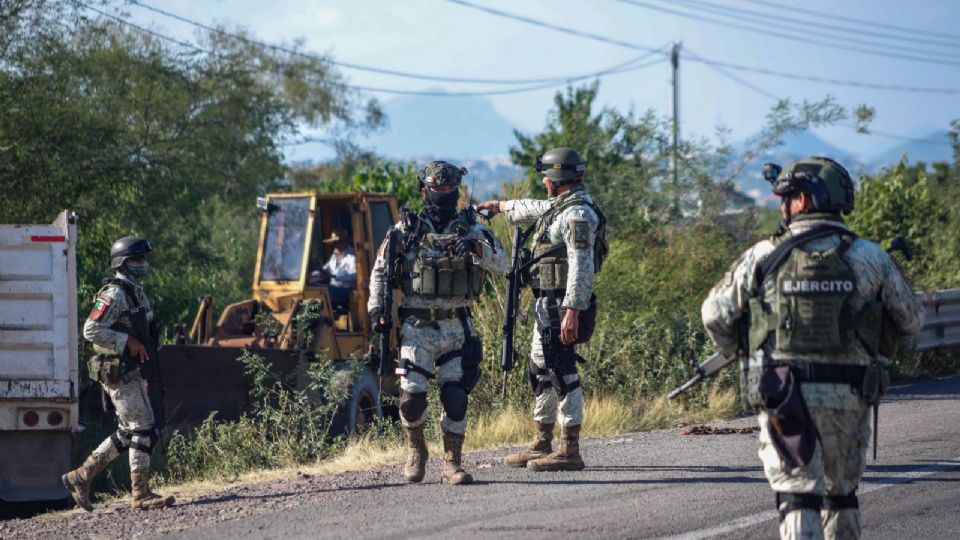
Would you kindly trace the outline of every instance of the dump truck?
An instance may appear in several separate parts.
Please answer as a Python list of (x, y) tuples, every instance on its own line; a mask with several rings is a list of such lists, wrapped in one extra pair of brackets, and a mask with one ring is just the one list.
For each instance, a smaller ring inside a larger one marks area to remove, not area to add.
[(72, 432), (78, 429), (78, 339), (76, 249), (76, 215), (64, 210), (51, 225), (0, 225), (0, 500), (7, 502), (54, 500), (66, 498), (68, 494), (60, 481), (60, 475), (70, 468)]
[[(304, 342), (295, 335), (297, 316), (308, 304), (317, 316), (310, 331), (312, 336), (307, 346), (308, 357), (341, 364), (349, 358), (365, 359), (367, 366), (351, 384), (350, 398), (339, 407), (333, 430), (344, 433), (360, 432), (374, 418), (384, 414), (379, 395), (398, 396), (399, 380), (393, 373), (378, 376), (370, 341), (371, 328), (366, 306), (369, 293), (369, 278), (379, 245), (399, 216), (395, 195), (359, 192), (344, 194), (270, 194), (256, 201), (261, 213), (259, 242), (250, 299), (225, 306), (214, 325), (214, 299), (207, 296), (198, 297), (198, 310), (190, 326), (182, 322), (171, 343), (159, 350), (168, 422), (172, 425), (196, 425), (216, 410), (218, 420), (238, 419), (248, 407), (249, 383), (237, 358), (246, 350), (264, 357), (276, 373), (290, 374), (304, 358)], [(346, 303), (333, 304), (327, 285), (314, 279), (332, 253), (332, 245), (321, 242), (335, 230), (345, 231), (356, 254), (357, 282)]]

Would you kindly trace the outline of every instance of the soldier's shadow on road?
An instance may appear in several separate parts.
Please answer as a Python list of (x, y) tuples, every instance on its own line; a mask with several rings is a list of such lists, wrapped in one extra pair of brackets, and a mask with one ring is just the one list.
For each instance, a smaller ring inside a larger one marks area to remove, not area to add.
[(191, 501), (190, 505), (201, 505), (223, 503), (244, 500), (265, 500), (288, 498), (293, 498), (305, 495), (338, 492), (374, 490), (408, 486), (408, 483), (381, 483), (377, 484), (350, 486), (326, 487), (319, 486), (315, 489), (292, 490), (276, 493), (252, 493), (248, 494), (238, 493), (223, 493), (216, 496), (204, 496)]
[(565, 473), (529, 473), (529, 477), (507, 480), (478, 480), (476, 484), (560, 484), (583, 485), (654, 484), (683, 484), (706, 483), (710, 484), (735, 483), (766, 483), (761, 467), (738, 467), (683, 465), (660, 466), (654, 465), (640, 466), (588, 466), (584, 472), (645, 473), (670, 472), (679, 474), (695, 472), (696, 476), (681, 476), (646, 478), (641, 477), (625, 478), (577, 478), (584, 473), (576, 472), (569, 476)]

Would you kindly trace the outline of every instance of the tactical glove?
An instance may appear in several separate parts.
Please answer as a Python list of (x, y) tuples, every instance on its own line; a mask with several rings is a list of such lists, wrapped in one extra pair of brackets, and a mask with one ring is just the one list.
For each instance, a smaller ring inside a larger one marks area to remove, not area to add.
[(460, 237), (454, 245), (454, 254), (461, 257), (469, 253), (475, 253), (478, 245), (478, 241), (474, 239), (466, 237)]

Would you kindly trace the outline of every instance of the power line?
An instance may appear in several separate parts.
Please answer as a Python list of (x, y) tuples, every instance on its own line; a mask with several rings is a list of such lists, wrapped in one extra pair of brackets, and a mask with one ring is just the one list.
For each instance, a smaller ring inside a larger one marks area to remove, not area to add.
[(791, 5), (790, 6), (768, 1), (760, 0), (741, 0), (741, 1), (784, 11), (799, 13), (834, 20), (839, 20), (881, 28), (915, 35), (922, 34), (941, 37), (953, 40), (960, 41), (960, 35), (935, 32), (925, 28), (912, 28), (886, 24), (874, 21), (870, 21), (842, 16), (835, 13), (830, 13), (801, 8)]
[[(581, 78), (588, 74), (538, 78), (506, 79), (475, 78), (443, 76), (411, 72), (358, 64), (336, 60), (327, 57), (257, 40), (191, 19), (175, 13), (143, 3), (137, 0), (129, 0), (130, 3), (144, 9), (216, 34), (243, 42), (247, 44), (317, 61), (323, 62), (343, 68), (424, 81), (502, 85), (532, 84), (545, 83), (559, 83), (576, 78)], [(659, 49), (651, 50), (649, 54), (665, 54), (665, 46)], [(640, 61), (646, 57), (631, 60)]]
[[(779, 71), (716, 60), (701, 58), (692, 60), (739, 71), (755, 73), (793, 80), (802, 80), (818, 83), (839, 86), (847, 86), (866, 89), (915, 93), (946, 94), (960, 94), (960, 89), (950, 88), (923, 87), (874, 83), (798, 74)], [(502, 17), (549, 29), (562, 33), (634, 49), (649, 50), (645, 47), (634, 43), (624, 42), (556, 25), (546, 25), (533, 19), (490, 8), (473, 4), (464, 0), (444, 0), (449, 2)]]
[(716, 71), (722, 75), (757, 93), (774, 100), (778, 101), (782, 98), (729, 72), (723, 67), (714, 63), (706, 61), (687, 47), (686, 53), (692, 60), (700, 63)]
[(620, 40), (606, 36), (582, 31), (567, 27), (557, 25), (540, 20), (520, 15), (514, 14), (488, 7), (479, 5), (463, 0), (445, 0), (445, 1), (505, 18), (532, 25), (553, 30), (558, 32), (631, 49), (651, 52), (655, 52), (659, 50), (651, 47)]
[[(905, 50), (901, 48), (887, 51), (850, 45), (842, 45), (829, 41), (813, 40), (810, 35), (818, 35), (832, 40), (843, 39), (855, 43), (886, 46), (851, 38), (845, 38), (808, 29), (790, 34), (774, 32), (765, 32), (754, 27), (746, 25), (664, 7), (654, 5), (636, 0), (615, 0), (636, 7), (678, 16), (684, 18), (761, 34), (767, 37), (776, 38), (802, 44), (815, 44), (837, 49), (861, 53), (888, 58), (895, 58), (942, 65), (960, 66), (960, 59), (949, 59), (898, 53), (896, 50)], [(925, 55), (932, 53), (924, 51)]]
[[(337, 81), (328, 80), (323, 82), (357, 91), (398, 95), (412, 95), (432, 97), (458, 97), (504, 95), (535, 91), (568, 84), (576, 81), (639, 70), (664, 62), (664, 58), (644, 63), (640, 61), (663, 51), (656, 50), (651, 53), (643, 55), (599, 71), (560, 79), (555, 79), (551, 82), (501, 90), (462, 91), (452, 92), (440, 90), (410, 90), (349, 84)], [(236, 61), (236, 59), (200, 47), (192, 43), (180, 40), (147, 28), (83, 3), (78, 0), (74, 0), (77, 5), (99, 14), (104, 17), (136, 30), (189, 49), (195, 52), (207, 54), (218, 58)], [(246, 66), (259, 71), (271, 71), (266, 67), (246, 62), (241, 63)]]
[[(819, 29), (825, 28), (841, 32), (840, 38), (849, 33), (877, 37), (889, 40), (897, 40), (909, 43), (924, 43), (932, 45), (945, 47), (960, 48), (960, 42), (955, 43), (924, 38), (922, 32), (915, 32), (910, 36), (902, 36), (891, 33), (840, 25), (829, 22), (804, 20), (791, 17), (778, 15), (771, 13), (736, 7), (703, 0), (676, 0), (682, 3), (695, 5), (716, 13), (721, 12), (743, 15), (754, 19), (759, 18), (766, 19), (777, 24), (792, 23), (800, 25), (815, 25)], [(724, 16), (731, 17), (737, 16), (724, 14)], [(859, 23), (864, 26), (870, 23)], [(808, 27), (804, 27), (806, 32)]]

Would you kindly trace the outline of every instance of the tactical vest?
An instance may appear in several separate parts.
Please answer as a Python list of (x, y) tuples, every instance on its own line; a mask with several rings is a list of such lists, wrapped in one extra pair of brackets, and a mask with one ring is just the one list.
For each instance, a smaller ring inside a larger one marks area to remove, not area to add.
[(452, 254), (451, 249), (458, 238), (467, 234), (472, 228), (461, 213), (451, 225), (447, 226), (446, 232), (440, 233), (415, 230), (405, 233), (413, 236), (404, 242), (405, 249), (400, 262), (400, 285), (405, 295), (418, 295), (428, 298), (458, 298), (472, 299), (478, 297), (482, 292), (486, 277), (486, 270), (473, 262), (473, 255), (456, 256)]
[[(88, 372), (90, 377), (103, 383), (117, 384), (125, 373), (137, 368), (136, 364), (114, 350), (105, 348), (93, 343), (93, 349), (95, 353), (88, 362)], [(146, 341), (147, 336), (142, 336), (133, 321), (134, 317), (146, 316), (140, 312), (144, 309), (140, 304), (134, 287), (120, 279), (114, 278), (108, 278), (103, 281), (104, 285), (96, 295), (95, 299), (107, 291), (108, 287), (112, 285), (119, 286), (124, 292), (132, 309), (124, 313), (128, 316), (126, 323), (123, 316), (119, 317), (115, 323), (110, 326), (111, 330), (127, 334), (134, 337), (142, 342)]]
[(767, 354), (759, 355), (753, 354), (771, 338), (773, 352), (792, 354), (837, 356), (851, 351), (858, 339), (869, 354), (874, 355), (881, 349), (882, 303), (878, 300), (869, 301), (855, 314), (850, 301), (856, 292), (856, 277), (853, 270), (843, 257), (855, 240), (855, 236), (844, 234), (837, 246), (821, 252), (808, 252), (795, 246), (771, 280), (776, 287), (773, 304), (769, 307), (759, 298), (751, 298), (749, 302), (748, 357), (741, 362), (741, 396), (746, 407), (757, 408), (763, 403), (759, 388), (762, 371), (771, 362)]
[(569, 267), (565, 242), (550, 243), (549, 232), (555, 219), (565, 210), (574, 206), (585, 205), (594, 211), (599, 220), (594, 242), (593, 260), (595, 273), (599, 272), (608, 251), (608, 246), (605, 230), (606, 220), (597, 206), (585, 198), (586, 191), (580, 190), (573, 192), (561, 202), (553, 207), (540, 218), (536, 225), (537, 235), (531, 254), (531, 264), (528, 276), (524, 276), (527, 283), (534, 289), (547, 290), (565, 289)]

